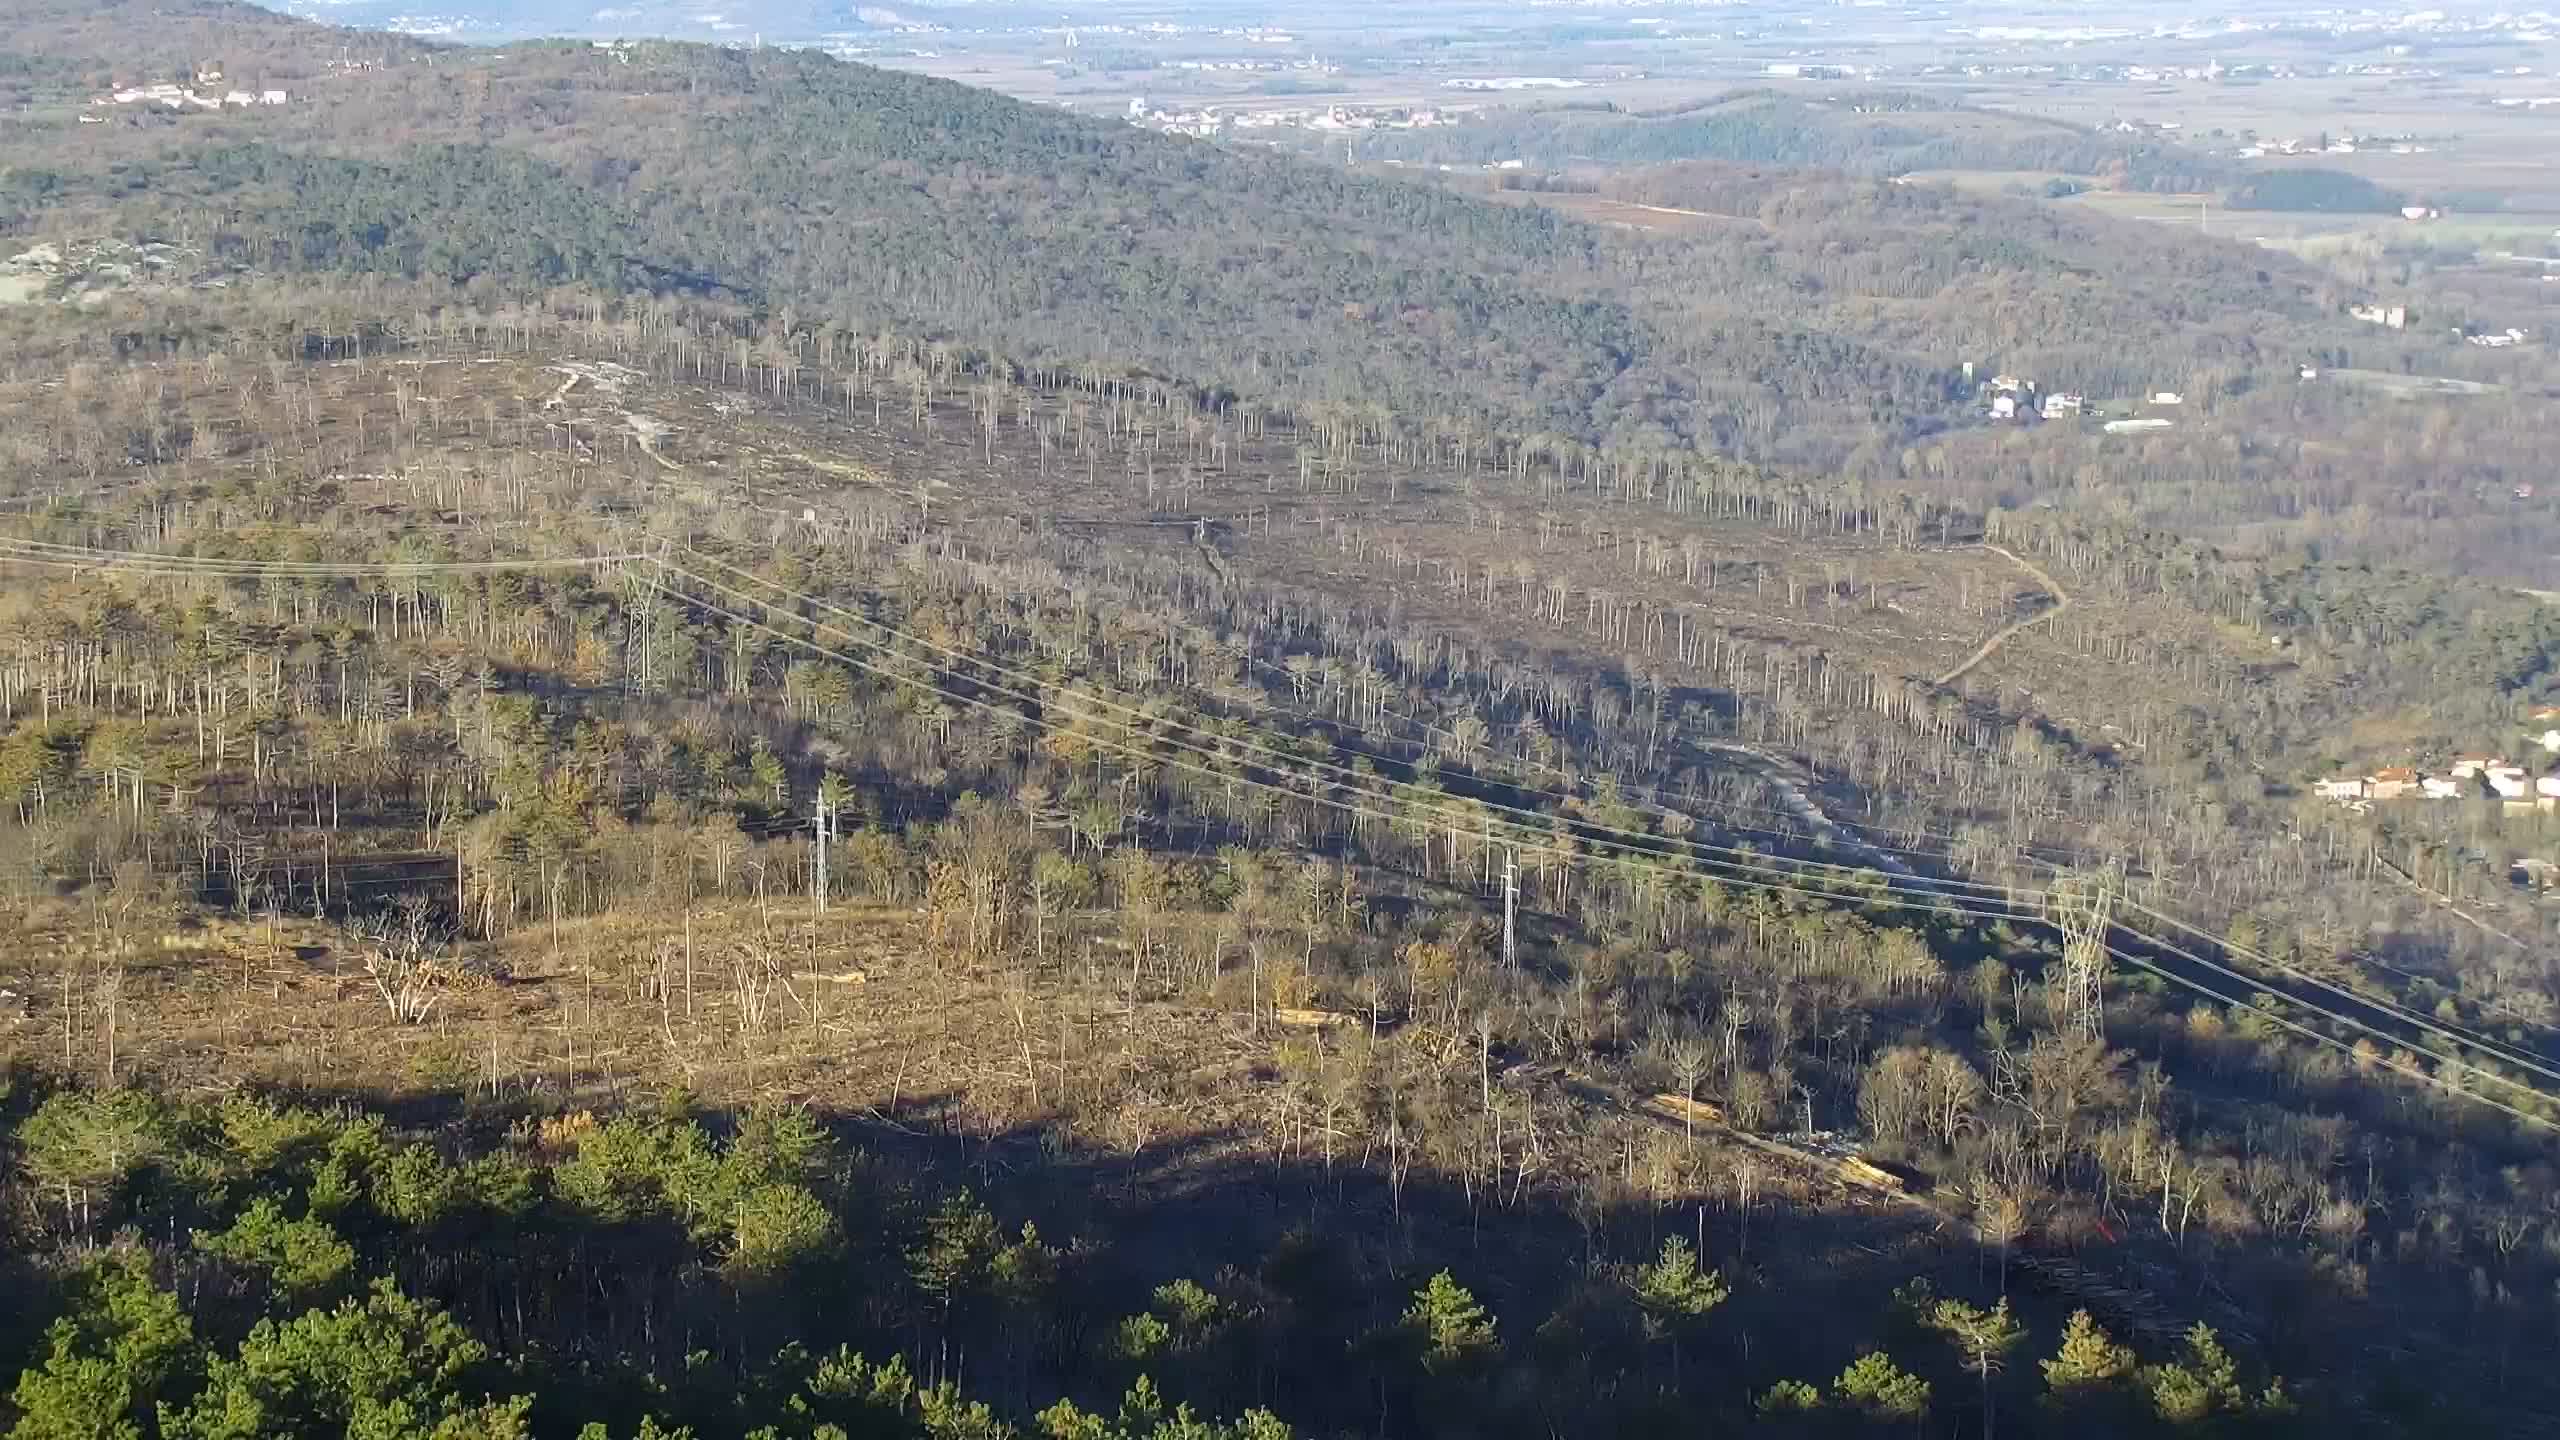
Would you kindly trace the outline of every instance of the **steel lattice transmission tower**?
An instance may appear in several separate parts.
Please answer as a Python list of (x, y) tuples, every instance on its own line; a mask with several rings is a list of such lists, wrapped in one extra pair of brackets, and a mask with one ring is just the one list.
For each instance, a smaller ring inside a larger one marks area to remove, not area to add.
[(2103, 1037), (2104, 985), (2107, 977), (2112, 906), (2123, 885), (2120, 869), (2111, 865), (2099, 870), (2060, 878), (2046, 894), (2046, 912), (2063, 934), (2063, 950), (2057, 994), (2062, 1023), (2079, 1033)]

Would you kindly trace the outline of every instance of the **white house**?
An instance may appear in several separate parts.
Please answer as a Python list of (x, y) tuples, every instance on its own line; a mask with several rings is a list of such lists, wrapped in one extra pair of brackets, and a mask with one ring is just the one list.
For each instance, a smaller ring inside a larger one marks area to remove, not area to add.
[(259, 103), (263, 105), (274, 106), (282, 106), (288, 103), (287, 92), (279, 89), (269, 89), (261, 92)]
[(2369, 798), (2384, 800), (2403, 798), (2420, 790), (2420, 778), (2414, 769), (2407, 767), (2388, 767), (2377, 771), (2367, 778), (2365, 792)]
[(2521, 798), (2529, 794), (2531, 790), (2526, 773), (2519, 767), (2508, 765), (2499, 765), (2488, 768), (2483, 773), (2490, 786), (2502, 797), (2512, 799)]
[(2464, 788), (2460, 782), (2451, 778), (2430, 776), (2422, 778), (2421, 787), (2424, 797), (2432, 799), (2458, 799)]
[(2535, 707), (2528, 715), (2527, 736), (2548, 752), (2560, 755), (2560, 706), (2543, 705)]
[(2339, 801), (2360, 799), (2364, 795), (2366, 784), (2364, 778), (2351, 776), (2315, 781), (2315, 793), (2321, 798)]
[(2160, 406), (2175, 406), (2183, 404), (2183, 396), (2176, 391), (2156, 391), (2151, 397), (2151, 403)]
[(2535, 791), (2538, 796), (2545, 797), (2560, 798), (2560, 775), (2548, 775), (2536, 778)]

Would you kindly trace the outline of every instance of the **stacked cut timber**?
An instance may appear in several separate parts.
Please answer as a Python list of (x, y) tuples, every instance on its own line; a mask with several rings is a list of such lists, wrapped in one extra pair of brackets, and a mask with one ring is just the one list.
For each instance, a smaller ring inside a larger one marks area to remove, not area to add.
[(1901, 1177), (1858, 1157), (1848, 1157), (1836, 1161), (1835, 1168), (1842, 1178), (1853, 1184), (1895, 1194), (1902, 1194), (1906, 1185)]
[(1650, 1094), (1638, 1107), (1657, 1118), (1678, 1124), (1723, 1128), (1727, 1122), (1721, 1107), (1712, 1103), (1669, 1092)]
[[(2155, 1295), (2104, 1276), (2073, 1260), (2064, 1257), (2017, 1251), (2010, 1256), (2010, 1266), (2035, 1286), (2085, 1306), (2107, 1322), (2150, 1344), (2165, 1346), (2175, 1344), (2188, 1328)], [(2234, 1334), (2228, 1338), (2247, 1339), (2251, 1337)]]

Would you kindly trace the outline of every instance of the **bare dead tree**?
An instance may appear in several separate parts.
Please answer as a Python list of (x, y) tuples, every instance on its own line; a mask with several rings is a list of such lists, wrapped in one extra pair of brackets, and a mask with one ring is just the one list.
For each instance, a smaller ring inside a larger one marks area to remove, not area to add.
[(405, 1024), (422, 1023), (440, 996), (435, 955), (444, 941), (430, 902), (423, 894), (407, 894), (364, 919), (360, 931), (370, 943), (365, 954), (365, 969), (396, 1021)]
[(751, 1051), (768, 1028), (772, 995), (779, 985), (782, 967), (780, 955), (770, 943), (760, 938), (740, 942), (733, 952), (733, 978), (741, 1038)]

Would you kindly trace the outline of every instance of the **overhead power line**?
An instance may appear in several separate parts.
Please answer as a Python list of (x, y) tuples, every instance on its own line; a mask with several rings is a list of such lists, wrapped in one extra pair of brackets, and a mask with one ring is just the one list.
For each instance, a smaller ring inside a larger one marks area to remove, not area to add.
[[(1563, 863), (1633, 863), (1662, 875), (1709, 879), (1739, 887), (1850, 903), (1874, 897), (1880, 872), (1859, 869), (1838, 888), (1816, 888), (1820, 878), (1764, 856), (1754, 865), (1735, 860), (1700, 862), (1728, 867), (1727, 872), (1675, 871), (1663, 862), (1674, 857), (1579, 840), (1570, 848), (1506, 824), (1490, 838), (1523, 854), (1549, 856)], [(1464, 820), (1463, 833), (1478, 835), (1477, 818), (1408, 807), (1401, 813), (1360, 803), (1318, 790), (1298, 790), (1245, 775), (1218, 770), (1194, 760), (1142, 749), (1099, 734), (1079, 737), (1101, 749), (1147, 763), (1195, 774), (1222, 784), (1256, 789), (1388, 824)], [(670, 596), (877, 677), (973, 709), (1013, 716), (1054, 732), (1056, 724), (1025, 716), (1008, 706), (899, 673), (805, 635), (796, 634), (704, 598), (669, 589)], [(1925, 891), (1896, 894), (1903, 907), (1996, 920), (2036, 919), (2037, 892), (2019, 892), (2007, 908), (1965, 907), (1952, 902), (1969, 897)], [(1359, 790), (1361, 797), (1391, 806), (1400, 802)], [(1753, 879), (1754, 875), (1782, 876), (1783, 880)]]
[[(981, 669), (1029, 691), (973, 677), (971, 682), (1027, 703), (1054, 705), (1095, 723), (1120, 724), (1152, 738), (1179, 734), (1199, 737), (1207, 746), (1172, 742), (1222, 760), (1230, 747), (1262, 756), (1265, 768), (1328, 774), (1347, 787), (1366, 790), (1383, 803), (1420, 807), (1443, 817), (1476, 824), (1478, 816), (1370, 789), (1388, 779), (1335, 763), (1278, 750), (1249, 737), (1237, 737), (1149, 712), (1145, 707), (1100, 697), (908, 632), (700, 553), (687, 551), (730, 572), (749, 577), (772, 591), (846, 617), (859, 627)], [(1564, 819), (1582, 833), (1615, 838), (1629, 846), (1671, 858), (1767, 860), (1762, 852), (1605, 824), (1585, 817), (1564, 817), (1502, 802), (1451, 797), (1499, 815), (1517, 816), (1545, 829)], [(2016, 893), (2012, 887), (1986, 882), (1928, 877), (1926, 883), (1954, 893), (2005, 899)], [(728, 595), (771, 610), (774, 603), (658, 559), (658, 566)], [(1799, 869), (1862, 876), (1877, 872), (1871, 867), (1820, 861), (1791, 861)], [(824, 627), (851, 642), (895, 655), (895, 649), (839, 626)], [(1137, 725), (1072, 708), (1076, 703), (1137, 718)], [(1067, 705), (1049, 696), (1063, 695)], [(794, 616), (802, 624), (818, 623)]]
[[(2229, 1008), (2253, 1013), (2303, 1038), (2355, 1055), (2351, 1044), (2252, 1002), (2227, 996), (2112, 944), (2107, 948), (2112, 957)], [(2430, 1075), (2384, 1054), (2370, 1057), (2376, 1064), (2435, 1088), (2496, 1110), (2530, 1126), (2547, 1131), (2560, 1130), (2560, 1123), (2482, 1094), (2451, 1085), (2439, 1075)], [(2319, 1007), (2304, 1007), (2342, 1023), (2356, 1023)], [(2430, 1052), (2412, 1048), (2411, 1052), (2432, 1057)]]
[(441, 559), (370, 562), (289, 561), (177, 555), (70, 545), (0, 536), (0, 561), (72, 570), (147, 574), (175, 578), (267, 579), (396, 578), (433, 574), (582, 569), (614, 566), (646, 558), (636, 553), (554, 557), (524, 557), (478, 560)]
[[(2126, 929), (2144, 942), (2188, 963), (2255, 989), (2258, 984), (2252, 977), (2156, 935)], [(2457, 1037), (2407, 1011), (2381, 1004), (2306, 977), (2307, 982), (2341, 996), (2351, 1004), (2390, 1015), (2452, 1045), (2462, 1043)], [(2407, 1038), (2294, 995), (2287, 1002), (2315, 1010), (2380, 1041), (2418, 1050)], [(2543, 1096), (2536, 1087), (2503, 1076), (2457, 1056), (2438, 1057), (2495, 1083)], [(2501, 1053), (2496, 1059), (2554, 1080), (2560, 1080), (2560, 1071), (2536, 1059), (2525, 1059)]]
[[(1838, 901), (1863, 899), (1907, 910), (1991, 921), (2047, 923), (2041, 912), (1957, 904), (1960, 898), (1898, 884), (1880, 872), (1859, 872), (1867, 879), (1864, 893), (1812, 889), (1785, 881), (1748, 878), (1748, 867), (1736, 866), (1747, 871), (1745, 876), (1708, 876), (1735, 887)], [(699, 597), (672, 592), (675, 597), (886, 680), (972, 708), (1019, 715), (1007, 707), (884, 668), (804, 635), (797, 635)], [(1194, 763), (1137, 750), (1089, 736), (1100, 747), (1173, 768), (1192, 771), (1224, 783), (1242, 784), (1390, 823), (1398, 816), (1329, 795), (1300, 792), (1247, 777), (1216, 772)], [(2224, 1005), (2262, 1013), (2288, 1030), (2337, 1047), (2344, 1043), (2242, 999), (2236, 999), (2111, 944), (2111, 952), (2144, 970)], [(2463, 1070), (2541, 1098), (2542, 1093), (2455, 1057), (2442, 1055), (2324, 1007), (2306, 1004), (2302, 1006), (2338, 1023), (2370, 1032), (2400, 1048), (2452, 1070)], [(1664, 871), (1660, 856), (1567, 849), (1530, 840), (1516, 842), (1523, 853), (1548, 855), (1565, 864), (1607, 865)], [(2490, 1097), (2456, 1087), (2394, 1061), (2388, 1067), (2543, 1128), (2555, 1128), (2552, 1122)], [(2245, 975), (2183, 953), (2181, 957), (2247, 986), (2252, 984)], [(2180, 951), (2129, 927), (2118, 926), (2141, 942)], [(1802, 879), (1773, 865), (1763, 870)]]
[[(2043, 892), (1962, 881), (1945, 882), (1832, 863), (1778, 860), (1746, 848), (1710, 845), (1476, 800), (1469, 811), (1372, 789), (1384, 778), (1298, 756), (1046, 682), (1010, 667), (902, 631), (708, 556), (699, 557), (781, 594), (851, 618), (869, 630), (1035, 686), (1029, 695), (983, 679), (970, 684), (1156, 745), (1167, 745), (1223, 763), (1241, 761), (1300, 779), (1331, 771), (1335, 785), (1370, 806), (1317, 789), (1298, 790), (1088, 733), (1079, 738), (1115, 753), (1395, 825), (1426, 821), (1567, 865), (1603, 864), (1714, 880), (1737, 888), (1834, 901), (1870, 902), (1959, 918), (2046, 923)], [(354, 564), (242, 561), (157, 555), (0, 538), (0, 560), (202, 578), (321, 578), (610, 565), (635, 561), (770, 613), (777, 604), (653, 556), (635, 554), (547, 559)], [(846, 628), (792, 615), (811, 635), (799, 635), (701, 598), (673, 590), (675, 597), (889, 681), (971, 708), (1012, 714), (1055, 732), (1054, 723), (878, 665), (812, 638), (824, 630), (892, 659), (918, 659)], [(2443, 1055), (2326, 1006), (2287, 997), (2289, 1002), (2436, 1062), (2539, 1097), (2545, 1093), (2455, 1056)], [(2273, 968), (2453, 1045), (2466, 1037), (2386, 1001), (2375, 1001), (2268, 960)], [(2244, 986), (2251, 978), (2160, 938), (2121, 926), (2138, 940)], [(2140, 968), (2228, 1005), (2269, 1013), (2137, 957), (2127, 957)], [(2555, 1080), (2560, 1071), (2500, 1049), (2499, 1059)], [(2538, 1124), (2547, 1123), (2473, 1091), (2454, 1091)], [(1072, 709), (1075, 699), (1138, 718), (1134, 721)], [(2202, 936), (2197, 928), (2144, 906), (2133, 907), (2152, 918)], [(1536, 828), (1492, 820), (1493, 813), (1526, 817)], [(2272, 1017), (2292, 1031), (2318, 1035), (2283, 1017)], [(1182, 735), (1205, 736), (1211, 748), (1190, 744)]]
[[(2382, 1010), (2450, 1044), (2465, 1044), (2494, 1056), (2501, 1061), (2560, 1082), (2560, 1069), (2534, 1054), (2464, 1027), (2452, 1026), (2391, 1001), (2369, 997), (2256, 950), (2231, 943), (2181, 919), (2128, 899), (2123, 902), (2128, 909), (2261, 965), (2305, 985), (2358, 1006)], [(2165, 940), (2154, 940), (2165, 948), (2184, 954)]]

